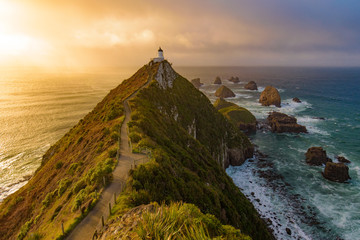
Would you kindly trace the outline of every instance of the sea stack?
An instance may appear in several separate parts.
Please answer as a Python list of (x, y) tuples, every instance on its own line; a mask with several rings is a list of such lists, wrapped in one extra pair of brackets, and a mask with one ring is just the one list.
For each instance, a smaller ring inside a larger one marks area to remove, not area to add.
[(278, 91), (275, 87), (271, 86), (267, 86), (260, 96), (259, 101), (263, 106), (267, 106), (274, 105), (277, 107), (281, 107), (281, 99), (280, 95)]
[(218, 76), (215, 78), (214, 84), (218, 84), (218, 85), (222, 84), (221, 78)]
[(194, 78), (196, 79), (192, 79), (191, 82), (194, 86), (198, 89), (204, 84), (200, 82), (200, 78)]
[(239, 77), (233, 77), (233, 76), (228, 80), (231, 82), (235, 83), (239, 83), (240, 82)]
[(235, 97), (235, 95), (229, 88), (225, 86), (222, 86), (216, 90), (215, 95), (216, 97), (223, 98)]
[(350, 179), (351, 179), (348, 172), (349, 170), (348, 166), (347, 166), (343, 163), (339, 163), (327, 162), (324, 170), (323, 175), (326, 179), (337, 182), (344, 182)]
[(257, 85), (254, 81), (251, 81), (247, 83), (244, 87), (245, 89), (252, 90), (258, 90)]
[(324, 164), (327, 164), (327, 162), (332, 162), (332, 160), (331, 159), (327, 157), (326, 151), (321, 147), (310, 147), (305, 155), (306, 157), (306, 163), (310, 165), (320, 166)]
[(292, 102), (301, 103), (301, 100), (299, 98), (295, 97), (292, 99), (294, 101)]
[(272, 132), (283, 133), (283, 132), (302, 133), (307, 133), (307, 130), (305, 126), (300, 125), (297, 123), (297, 119), (295, 117), (289, 116), (283, 113), (277, 112), (274, 112), (270, 113), (267, 119), (270, 126)]

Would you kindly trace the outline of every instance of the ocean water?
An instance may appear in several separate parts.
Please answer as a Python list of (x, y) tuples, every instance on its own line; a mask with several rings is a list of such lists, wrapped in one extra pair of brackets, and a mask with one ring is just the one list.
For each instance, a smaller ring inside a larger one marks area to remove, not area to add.
[[(306, 134), (276, 134), (266, 131), (259, 131), (249, 137), (259, 150), (268, 156), (265, 160), (251, 159), (241, 166), (228, 168), (227, 173), (231, 176), (235, 183), (252, 202), (262, 216), (267, 220), (278, 239), (360, 239), (360, 94), (360, 68), (293, 68), (255, 67), (173, 67), (188, 80), (199, 76), (205, 85), (200, 88), (212, 101), (216, 100), (214, 94), (218, 86), (211, 84), (216, 76), (221, 76), (224, 84), (229, 87), (236, 93), (236, 97), (227, 99), (250, 110), (259, 121), (265, 119), (269, 111), (276, 110), (297, 117), (299, 123), (305, 125), (310, 132)], [(0, 69), (0, 200), (23, 186), (41, 163), (41, 158), (45, 151), (60, 138), (83, 117), (112, 89), (135, 72), (137, 68), (106, 71), (92, 71), (80, 73), (49, 72), (33, 69)], [(305, 151), (312, 146), (323, 146), (330, 158), (335, 159), (335, 155), (342, 155), (353, 162), (349, 165), (351, 179), (348, 183), (333, 183), (323, 178), (321, 174), (323, 168), (305, 165)], [(273, 85), (279, 89), (282, 100), (282, 108), (260, 106), (258, 101), (261, 91), (268, 85)], [(244, 90), (243, 85), (251, 80), (257, 82), (259, 91)], [(226, 80), (232, 76), (238, 76), (242, 82), (234, 84)], [(293, 97), (301, 98), (302, 103), (291, 102)], [(286, 228), (291, 229), (291, 236), (286, 232)]]
[(0, 68), (0, 202), (7, 196), (22, 187), (40, 165), (42, 156), (50, 146), (58, 140), (82, 118), (95, 107), (95, 106), (109, 91), (134, 73), (136, 69), (124, 69), (110, 70), (105, 72), (101, 71), (84, 72), (48, 71), (31, 68)]
[[(199, 77), (206, 84), (200, 88), (212, 101), (216, 100), (214, 93), (218, 86), (211, 84), (217, 75), (223, 79), (223, 83), (234, 91), (237, 96), (228, 100), (246, 108), (252, 112), (258, 120), (265, 120), (269, 112), (275, 110), (294, 116), (298, 119), (298, 123), (306, 126), (309, 134), (276, 134), (264, 130), (250, 136), (252, 142), (258, 146), (259, 151), (269, 156), (265, 160), (251, 159), (241, 166), (228, 168), (227, 172), (235, 183), (252, 202), (259, 212), (270, 224), (277, 239), (360, 239), (360, 68), (226, 68), (192, 69), (186, 72), (189, 79)], [(352, 161), (349, 167), (349, 173), (352, 179), (347, 183), (334, 183), (323, 178), (321, 174), (324, 167), (308, 166), (305, 162), (305, 153), (310, 146), (321, 146), (326, 150), (329, 157), (334, 160), (337, 155), (341, 155)], [(268, 85), (272, 85), (279, 89), (282, 100), (281, 108), (261, 106), (258, 102), (261, 91)], [(245, 90), (242, 86), (250, 80), (256, 81), (260, 90), (256, 91)], [(225, 80), (232, 76), (238, 76), (241, 82), (237, 84)], [(293, 96), (301, 99), (303, 103), (296, 103), (292, 101)], [(286, 232), (286, 228), (291, 229), (291, 236)]]

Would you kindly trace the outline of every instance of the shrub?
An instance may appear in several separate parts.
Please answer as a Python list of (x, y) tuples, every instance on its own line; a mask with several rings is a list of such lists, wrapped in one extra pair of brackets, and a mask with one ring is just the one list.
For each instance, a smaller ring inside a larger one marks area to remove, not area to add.
[(84, 179), (80, 179), (74, 186), (72, 191), (75, 195), (76, 194), (82, 189), (86, 187), (86, 183)]
[(62, 196), (62, 195), (66, 190), (71, 183), (72, 181), (66, 178), (64, 179), (63, 179), (59, 182), (58, 189), (58, 195), (59, 197)]
[(138, 133), (132, 132), (129, 134), (129, 136), (131, 140), (132, 141), (130, 142), (137, 143), (141, 140), (141, 137)]
[(56, 169), (59, 169), (63, 166), (63, 162), (60, 161), (56, 163), (55, 166)]
[(116, 157), (117, 153), (117, 148), (113, 148), (109, 150), (108, 153), (110, 158), (112, 158)]
[(38, 233), (34, 233), (30, 235), (28, 239), (29, 240), (40, 240), (44, 237), (43, 234)]
[(120, 139), (120, 135), (116, 132), (115, 131), (111, 133), (111, 139), (114, 141), (118, 141)]
[(55, 209), (55, 210), (51, 218), (52, 221), (58, 214), (62, 208), (64, 206), (60, 205)]

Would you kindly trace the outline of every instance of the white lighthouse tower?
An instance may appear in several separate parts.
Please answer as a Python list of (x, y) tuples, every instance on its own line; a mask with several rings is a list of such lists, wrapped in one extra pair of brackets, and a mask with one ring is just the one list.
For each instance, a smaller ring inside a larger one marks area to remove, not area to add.
[(158, 52), (158, 57), (157, 58), (153, 58), (153, 60), (156, 64), (156, 62), (160, 62), (164, 60), (163, 49), (162, 51), (161, 47), (159, 47)]

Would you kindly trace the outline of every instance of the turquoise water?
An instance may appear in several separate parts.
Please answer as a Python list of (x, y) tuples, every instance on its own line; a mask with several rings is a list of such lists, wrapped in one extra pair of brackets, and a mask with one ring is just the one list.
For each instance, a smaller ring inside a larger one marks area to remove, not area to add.
[[(261, 152), (268, 155), (264, 163), (256, 159), (248, 160), (243, 166), (227, 168), (227, 172), (253, 203), (263, 217), (267, 219), (277, 239), (360, 239), (360, 95), (360, 69), (352, 68), (276, 68), (238, 67), (210, 67), (194, 68), (174, 66), (176, 71), (189, 79), (200, 77), (205, 84), (201, 89), (211, 100), (215, 100), (214, 93), (218, 86), (210, 84), (218, 74), (237, 96), (228, 100), (247, 108), (260, 120), (266, 118), (269, 111), (277, 110), (297, 117), (299, 123), (304, 125), (309, 129), (309, 134), (275, 134), (265, 131), (260, 131), (250, 136)], [(102, 72), (71, 73), (47, 72), (30, 69), (0, 69), (0, 200), (27, 183), (28, 175), (32, 175), (41, 162), (41, 157), (48, 148), (60, 138), (85, 115), (112, 89), (135, 72), (137, 68)], [(310, 146), (322, 146), (333, 160), (336, 155), (342, 155), (353, 162), (349, 165), (351, 181), (345, 184), (329, 182), (321, 176), (322, 167), (306, 166), (304, 154)], [(282, 98), (282, 108), (263, 107), (257, 102), (261, 91), (270, 84), (278, 88)], [(243, 85), (251, 80), (256, 81), (260, 91), (250, 91), (243, 89)], [(241, 82), (237, 85), (225, 80), (232, 76), (239, 76)], [(303, 102), (299, 104), (291, 101), (292, 97), (299, 97)], [(291, 237), (286, 232), (286, 227), (292, 230)]]
[[(360, 94), (360, 69), (302, 68), (218, 68), (204, 72), (193, 70), (188, 77), (200, 77), (205, 84), (201, 89), (214, 102), (214, 93), (217, 87), (210, 84), (217, 74), (224, 79), (233, 75), (240, 77), (241, 83), (236, 85), (223, 79), (223, 83), (236, 92), (236, 96), (228, 100), (247, 108), (260, 120), (266, 118), (269, 111), (276, 110), (297, 117), (299, 123), (306, 126), (309, 134), (276, 134), (266, 131), (259, 131), (251, 137), (253, 143), (257, 145), (260, 151), (269, 156), (264, 163), (256, 159), (248, 161), (243, 165), (238, 167), (231, 167), (226, 171), (233, 179), (235, 183), (250, 199), (263, 217), (269, 221), (276, 237), (282, 239), (360, 239)], [(321, 174), (323, 167), (306, 166), (304, 154), (310, 146), (322, 146), (327, 152), (328, 156), (334, 160), (336, 155), (342, 155), (353, 162), (349, 165), (351, 179), (349, 183), (334, 183), (323, 178)], [(263, 107), (257, 102), (261, 91), (268, 85), (273, 85), (279, 89), (282, 100), (282, 108)], [(243, 89), (243, 84), (251, 80), (256, 81), (259, 87), (259, 91), (251, 91)], [(291, 100), (294, 96), (301, 99), (303, 103), (296, 103)], [(292, 231), (291, 235), (286, 234), (286, 227)]]

